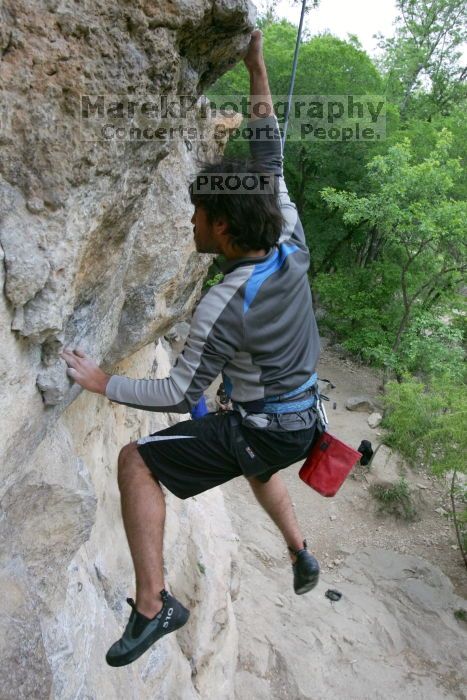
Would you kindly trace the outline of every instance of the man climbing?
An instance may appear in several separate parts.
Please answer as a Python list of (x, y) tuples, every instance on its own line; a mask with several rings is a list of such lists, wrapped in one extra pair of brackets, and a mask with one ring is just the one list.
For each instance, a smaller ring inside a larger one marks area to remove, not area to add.
[[(299, 595), (312, 589), (318, 581), (319, 564), (308, 551), (279, 471), (305, 457), (314, 439), (316, 423), (314, 407), (319, 341), (307, 275), (309, 256), (303, 230), (283, 180), (281, 143), (263, 57), (261, 32), (254, 31), (244, 61), (250, 76), (251, 114), (249, 125), (255, 134), (250, 143), (252, 162), (230, 162), (225, 159), (201, 171), (190, 186), (190, 196), (195, 209), (192, 219), (197, 252), (223, 254), (226, 260), (223, 280), (203, 294), (195, 310), (186, 344), (167, 379), (135, 380), (115, 375), (109, 376), (79, 350), (65, 350), (62, 355), (67, 364), (69, 376), (86, 390), (102, 394), (113, 401), (146, 410), (187, 413), (197, 404), (206, 389), (221, 371), (233, 410), (210, 413), (198, 420), (180, 422), (123, 448), (118, 458), (118, 477), (123, 521), (135, 570), (137, 600), (127, 599), (133, 610), (123, 635), (109, 650), (105, 659), (112, 666), (123, 666), (135, 660), (158, 639), (184, 625), (190, 613), (165, 590), (162, 560), (165, 500), (161, 484), (179, 498), (187, 498), (242, 475), (247, 478), (258, 501), (279, 528), (291, 553), (294, 590)], [(209, 177), (221, 178), (232, 173), (268, 174), (274, 186), (272, 191), (216, 193), (209, 185)]]

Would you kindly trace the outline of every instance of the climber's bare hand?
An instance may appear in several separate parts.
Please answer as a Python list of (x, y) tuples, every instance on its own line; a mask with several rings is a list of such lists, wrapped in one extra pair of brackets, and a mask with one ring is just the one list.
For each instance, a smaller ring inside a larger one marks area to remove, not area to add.
[(73, 381), (85, 389), (89, 391), (105, 395), (105, 389), (110, 378), (91, 358), (87, 357), (82, 350), (65, 348), (60, 355), (67, 365), (67, 374)]
[(252, 71), (264, 68), (264, 63), (262, 47), (262, 41), (263, 39), (261, 30), (254, 30), (251, 35), (250, 42), (245, 56), (243, 60), (248, 71)]

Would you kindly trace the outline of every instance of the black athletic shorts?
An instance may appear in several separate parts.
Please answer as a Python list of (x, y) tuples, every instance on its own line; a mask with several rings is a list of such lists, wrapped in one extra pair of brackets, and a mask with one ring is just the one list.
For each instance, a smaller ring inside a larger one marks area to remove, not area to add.
[(277, 471), (305, 458), (311, 447), (315, 434), (315, 420), (309, 428), (295, 430), (274, 430), (267, 428), (253, 428), (242, 425), (242, 417), (236, 410), (209, 414), (200, 419), (183, 421), (141, 439), (137, 443), (139, 452), (151, 472), (168, 490), (181, 499), (185, 499), (224, 483), (238, 476), (255, 477), (265, 482)]

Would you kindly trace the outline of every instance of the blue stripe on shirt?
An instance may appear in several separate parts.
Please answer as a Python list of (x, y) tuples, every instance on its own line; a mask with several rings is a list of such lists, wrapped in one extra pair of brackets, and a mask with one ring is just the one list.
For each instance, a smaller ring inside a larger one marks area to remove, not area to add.
[(287, 243), (281, 243), (272, 258), (265, 262), (256, 264), (254, 271), (246, 285), (243, 310), (245, 315), (263, 283), (275, 272), (281, 268), (288, 256), (298, 250), (298, 246)]

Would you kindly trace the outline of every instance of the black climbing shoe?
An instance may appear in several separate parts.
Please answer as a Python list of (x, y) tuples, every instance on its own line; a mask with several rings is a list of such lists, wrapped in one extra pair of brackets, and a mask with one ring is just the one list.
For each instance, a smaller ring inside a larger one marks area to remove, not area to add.
[(166, 591), (162, 589), (161, 594), (163, 606), (159, 613), (152, 619), (146, 617), (136, 609), (136, 605), (133, 599), (127, 598), (128, 604), (133, 608), (122, 638), (111, 646), (106, 655), (106, 661), (110, 666), (117, 667), (126, 665), (134, 661), (140, 656), (155, 642), (163, 636), (180, 628), (187, 622), (190, 612)]
[(306, 540), (303, 540), (304, 549), (295, 550), (290, 547), (287, 548), (297, 557), (296, 561), (292, 564), (294, 579), (294, 589), (296, 594), (301, 595), (313, 589), (318, 583), (320, 569), (319, 564), (315, 557), (308, 552)]

